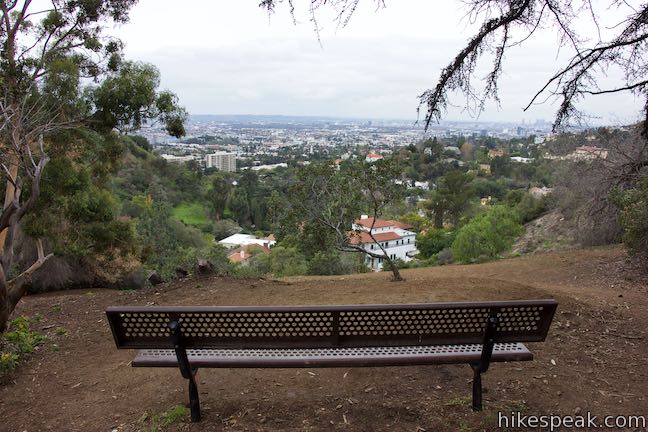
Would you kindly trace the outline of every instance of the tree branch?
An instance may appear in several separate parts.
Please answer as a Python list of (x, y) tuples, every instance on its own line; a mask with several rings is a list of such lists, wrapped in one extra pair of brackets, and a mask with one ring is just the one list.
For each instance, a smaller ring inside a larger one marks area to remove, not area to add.
[(44, 265), (47, 260), (54, 256), (53, 252), (45, 256), (41, 239), (37, 239), (36, 242), (38, 258), (30, 267), (15, 278), (9, 281), (8, 285), (10, 288), (8, 294), (8, 301), (13, 308), (26, 293), (26, 283), (29, 281), (32, 274)]
[(648, 85), (648, 79), (643, 81), (614, 89), (603, 90), (597, 91), (590, 91), (584, 90), (583, 93), (594, 95), (598, 95), (605, 94), (614, 93), (631, 90), (634, 90)]
[(499, 29), (512, 23), (521, 18), (530, 6), (530, 0), (512, 1), (508, 13), (497, 18), (491, 19), (484, 23), (478, 33), (472, 38), (468, 44), (447, 67), (443, 69), (438, 82), (434, 90), (428, 90), (419, 96), (420, 103), (417, 112), (423, 104), (427, 104), (427, 111), (424, 122), (426, 131), (432, 120), (440, 120), (442, 113), (447, 107), (447, 93), (458, 88), (466, 92), (470, 92), (469, 78), (472, 73), (478, 54), (485, 40)]

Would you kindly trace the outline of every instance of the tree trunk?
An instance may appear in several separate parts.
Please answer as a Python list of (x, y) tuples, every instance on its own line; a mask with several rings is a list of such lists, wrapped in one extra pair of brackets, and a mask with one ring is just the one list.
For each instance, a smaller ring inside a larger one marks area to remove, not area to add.
[(32, 274), (42, 266), (54, 254), (45, 255), (41, 239), (37, 239), (36, 243), (38, 258), (36, 262), (14, 279), (8, 281), (4, 269), (0, 265), (0, 334), (6, 330), (9, 317), (22, 297), (26, 294), (28, 282)]
[[(13, 156), (9, 156), (9, 171), (12, 181), (7, 180), (6, 184), (4, 206), (3, 204), (3, 209), (7, 208), (13, 202), (15, 195), (15, 188), (12, 182), (16, 180), (18, 172), (18, 165), (15, 160)], [(9, 228), (8, 228), (0, 232), (0, 256), (4, 255), (4, 248), (7, 234)]]
[(442, 229), (443, 227), (443, 211), (439, 211), (435, 210), (434, 213), (434, 227), (438, 229)]
[(399, 271), (398, 267), (394, 264), (392, 260), (386, 256), (385, 255), (385, 259), (386, 259), (391, 271), (392, 271), (392, 281), (404, 281)]
[(9, 317), (11, 311), (7, 306), (6, 304), (2, 304), (4, 305), (0, 305), (0, 334), (4, 333), (7, 328)]
[(453, 213), (452, 218), (453, 229), (458, 229), (460, 217), (460, 214), (458, 213)]
[(12, 309), (9, 305), (9, 300), (8, 285), (6, 280), (5, 273), (0, 265), (0, 334), (4, 333), (6, 329), (10, 313), (11, 315)]

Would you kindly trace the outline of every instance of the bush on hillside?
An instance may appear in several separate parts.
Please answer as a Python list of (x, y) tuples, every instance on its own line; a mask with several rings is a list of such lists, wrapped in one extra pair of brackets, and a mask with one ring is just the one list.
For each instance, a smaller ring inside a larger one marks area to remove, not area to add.
[(639, 183), (637, 188), (626, 191), (623, 193), (615, 193), (612, 198), (621, 211), (621, 215), (620, 219), (623, 230), (623, 241), (630, 253), (638, 257), (644, 258), (648, 257), (648, 179), (645, 179)]
[(520, 216), (522, 223), (527, 223), (537, 218), (549, 210), (548, 197), (536, 198), (531, 195), (531, 194), (525, 193), (515, 207)]
[(213, 225), (213, 232), (214, 236), (217, 241), (221, 240), (230, 236), (241, 232), (242, 228), (234, 221), (230, 219), (220, 219), (222, 220), (215, 221)]
[(187, 247), (199, 249), (207, 248), (208, 242), (201, 230), (192, 226), (183, 223), (174, 219), (169, 219), (169, 228), (172, 235), (180, 245)]
[(464, 263), (483, 261), (494, 258), (499, 254), (512, 246), (516, 237), (522, 233), (523, 229), (520, 223), (520, 216), (516, 211), (506, 206), (492, 206), (483, 214), (476, 217), (460, 229), (452, 245), (452, 252), (454, 259)]
[(335, 251), (323, 251), (319, 252), (316, 252), (312, 258), (308, 262), (308, 275), (334, 275), (349, 274), (353, 272), (353, 263), (349, 260), (345, 260), (342, 253)]
[(446, 265), (451, 264), (454, 262), (454, 258), (452, 250), (450, 247), (446, 247), (436, 255), (436, 261), (438, 265)]
[[(308, 271), (308, 263), (300, 252), (295, 247), (275, 246), (269, 254), (259, 254), (252, 257), (246, 266), (241, 266), (237, 269), (236, 273), (241, 276), (250, 277), (256, 277), (270, 273), (276, 277), (282, 277), (300, 275), (305, 275)], [(243, 267), (249, 267), (244, 270)]]
[(473, 180), (472, 185), (476, 197), (481, 198), (490, 196), (494, 199), (501, 200), (505, 197), (507, 189), (503, 182), (478, 177)]
[(416, 237), (416, 241), (417, 249), (419, 250), (420, 258), (427, 259), (447, 248), (451, 246), (454, 240), (457, 231), (446, 229), (436, 229), (432, 228), (425, 233), (418, 234)]
[(396, 264), (400, 270), (407, 269), (419, 268), (430, 267), (438, 265), (436, 255), (432, 257), (427, 259), (416, 259), (406, 262), (400, 259), (396, 259)]
[(525, 190), (519, 189), (515, 189), (511, 190), (506, 194), (505, 201), (509, 206), (515, 206), (519, 204), (527, 193)]
[[(33, 351), (46, 340), (46, 337), (36, 331), (32, 331), (32, 320), (24, 316), (18, 316), (9, 323), (9, 328), (7, 332), (0, 335), (0, 382), (16, 368), (20, 359)], [(40, 321), (38, 315), (34, 321)]]

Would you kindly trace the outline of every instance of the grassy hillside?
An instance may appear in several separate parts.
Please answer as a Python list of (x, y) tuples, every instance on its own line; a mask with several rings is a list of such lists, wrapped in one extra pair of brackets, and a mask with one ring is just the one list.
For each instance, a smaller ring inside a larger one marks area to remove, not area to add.
[(207, 215), (207, 211), (203, 204), (193, 202), (195, 203), (183, 203), (173, 208), (172, 214), (175, 219), (192, 226), (199, 227), (206, 225), (210, 222)]

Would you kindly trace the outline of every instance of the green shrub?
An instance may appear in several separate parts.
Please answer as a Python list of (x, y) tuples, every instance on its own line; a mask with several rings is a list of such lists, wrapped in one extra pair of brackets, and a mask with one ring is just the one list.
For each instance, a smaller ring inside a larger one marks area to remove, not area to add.
[(216, 240), (221, 240), (237, 233), (241, 233), (242, 229), (236, 222), (230, 219), (222, 219), (213, 223), (212, 232)]
[(648, 179), (644, 179), (637, 188), (626, 191), (622, 193), (614, 193), (612, 197), (615, 204), (619, 207), (621, 214), (620, 220), (623, 231), (623, 241), (631, 254), (640, 257), (644, 257), (648, 256)]
[(281, 246), (276, 246), (271, 251), (269, 255), (270, 269), (273, 275), (279, 277), (302, 275), (306, 274), (308, 269), (306, 261), (302, 254), (295, 248), (288, 248)]
[(415, 212), (410, 212), (401, 216), (398, 221), (412, 226), (414, 231), (419, 232), (425, 229), (432, 228), (432, 222), (428, 218), (421, 216)]
[(527, 192), (521, 189), (515, 189), (508, 192), (505, 199), (506, 203), (511, 206), (515, 206), (520, 203), (525, 195), (527, 195)]
[(520, 216), (516, 211), (506, 206), (492, 206), (486, 213), (476, 217), (460, 229), (452, 245), (452, 253), (455, 259), (465, 263), (483, 261), (494, 258), (503, 251), (511, 247), (517, 236), (521, 234), (523, 228), (520, 223)]
[(423, 259), (416, 259), (406, 262), (399, 259), (397, 260), (397, 264), (399, 269), (410, 269), (415, 268), (430, 267), (438, 265), (436, 256), (432, 256), (431, 258)]
[(0, 377), (1, 377), (11, 372), (16, 368), (18, 364), (19, 358), (18, 354), (11, 352), (6, 352), (2, 351), (0, 354)]
[(177, 405), (165, 412), (161, 415), (160, 422), (161, 427), (167, 427), (173, 424), (181, 421), (186, 418), (189, 414), (189, 409), (182, 405)]
[(533, 197), (531, 194), (525, 193), (515, 207), (520, 216), (522, 223), (527, 223), (537, 218), (548, 210), (547, 197), (537, 198)]
[(275, 246), (269, 254), (259, 253), (252, 256), (245, 264), (236, 264), (232, 266), (232, 272), (234, 276), (246, 278), (256, 278), (271, 274), (276, 277), (282, 277), (308, 274), (308, 263), (301, 252), (292, 247)]
[(14, 349), (19, 354), (32, 353), (35, 348), (46, 340), (46, 337), (36, 332), (30, 331), (31, 320), (24, 316), (19, 316), (10, 322), (9, 331), (4, 334), (4, 338)]
[(231, 265), (228, 258), (227, 254), (228, 252), (226, 248), (219, 244), (215, 243), (209, 247), (202, 250), (200, 258), (209, 260), (209, 261), (214, 267), (215, 273), (220, 274), (228, 274), (231, 270)]
[(24, 316), (19, 316), (10, 322), (8, 330), (4, 335), (0, 335), (0, 377), (13, 371), (17, 365), (21, 357), (32, 352), (47, 339), (46, 337), (30, 329), (31, 320)]
[(157, 432), (175, 424), (185, 421), (190, 414), (190, 410), (186, 407), (182, 405), (176, 405), (167, 411), (159, 414), (153, 414), (147, 413), (143, 415), (140, 421), (144, 423), (149, 422), (149, 432)]
[(257, 266), (253, 265), (254, 257), (249, 259), (247, 264), (242, 264), (236, 263), (232, 265), (231, 269), (231, 273), (234, 277), (239, 278), (260, 278), (264, 276), (269, 273), (264, 271)]
[(506, 187), (502, 182), (477, 177), (473, 180), (472, 184), (475, 194), (478, 198), (482, 198), (490, 196), (494, 199), (500, 200), (504, 198), (506, 194)]
[[(201, 249), (207, 247), (207, 242), (202, 232), (196, 227), (185, 225), (181, 222), (171, 219), (169, 222), (170, 235), (176, 240), (178, 244), (183, 246)], [(212, 230), (210, 225), (208, 232)]]
[(349, 260), (345, 260), (341, 253), (334, 251), (322, 251), (314, 254), (314, 256), (308, 261), (308, 274), (313, 275), (334, 275), (349, 274), (353, 272), (353, 263)]
[(438, 265), (446, 265), (451, 264), (454, 262), (454, 258), (452, 250), (450, 247), (446, 247), (448, 248), (445, 248), (436, 255), (436, 261)]
[(455, 231), (446, 229), (430, 229), (424, 234), (418, 234), (416, 238), (416, 244), (421, 258), (426, 259), (431, 257), (446, 248), (451, 246), (454, 240), (456, 233)]

